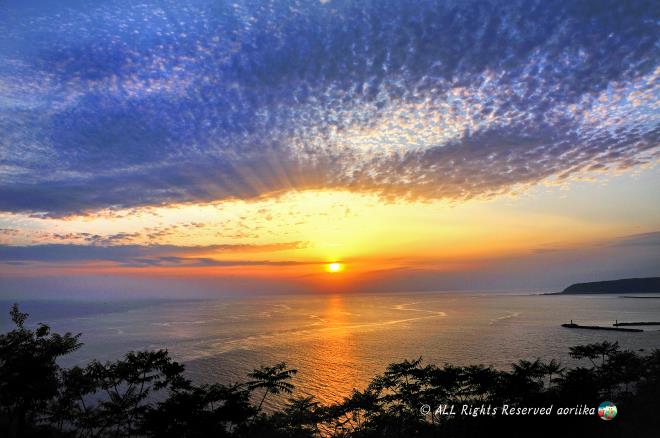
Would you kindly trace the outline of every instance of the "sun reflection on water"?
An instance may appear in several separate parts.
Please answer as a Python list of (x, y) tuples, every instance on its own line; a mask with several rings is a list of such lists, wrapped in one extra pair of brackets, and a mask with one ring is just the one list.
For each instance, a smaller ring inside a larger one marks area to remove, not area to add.
[(319, 396), (320, 401), (324, 403), (338, 401), (346, 394), (328, 394), (327, 387), (342, 388), (357, 385), (359, 379), (358, 370), (354, 368), (355, 358), (355, 340), (351, 329), (352, 321), (350, 321), (351, 312), (347, 309), (345, 297), (339, 294), (328, 296), (326, 307), (321, 315), (325, 327), (319, 333), (314, 348), (314, 361), (324, 366), (314, 368), (308, 380), (322, 390), (315, 394), (325, 394), (325, 396)]

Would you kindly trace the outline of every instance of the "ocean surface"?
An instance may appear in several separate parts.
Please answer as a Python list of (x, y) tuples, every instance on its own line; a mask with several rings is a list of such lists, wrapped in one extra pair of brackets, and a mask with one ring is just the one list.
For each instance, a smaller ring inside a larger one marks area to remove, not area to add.
[[(611, 332), (567, 329), (559, 325), (572, 320), (578, 324), (610, 325), (616, 321), (660, 321), (660, 299), (640, 299), (609, 295), (556, 296), (502, 293), (426, 293), (375, 294), (370, 293), (258, 296), (247, 298), (220, 298), (212, 300), (158, 300), (107, 302), (81, 301), (20, 301), (22, 310), (30, 312), (30, 323), (46, 322), (56, 331), (82, 333), (83, 348), (61, 361), (63, 365), (83, 365), (91, 359), (112, 360), (130, 350), (167, 348), (176, 360), (185, 363), (188, 376), (198, 383), (245, 381), (246, 373), (254, 368), (283, 361), (299, 371), (293, 381), (297, 395), (313, 394), (323, 403), (336, 401), (349, 394), (353, 388), (364, 388), (373, 375), (383, 372), (388, 363), (420, 357), (427, 363), (486, 364), (505, 369), (518, 359), (560, 359), (565, 366), (577, 364), (567, 355), (570, 346), (605, 340), (618, 341), (622, 347), (634, 350), (660, 348), (660, 327), (643, 327), (644, 333)], [(4, 331), (10, 327), (7, 311), (11, 303), (2, 300), (0, 327)]]

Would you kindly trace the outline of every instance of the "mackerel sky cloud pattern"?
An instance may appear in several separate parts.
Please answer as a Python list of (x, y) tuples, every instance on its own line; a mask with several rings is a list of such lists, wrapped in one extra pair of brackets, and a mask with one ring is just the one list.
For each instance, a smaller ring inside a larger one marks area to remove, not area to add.
[(657, 160), (659, 139), (660, 9), (654, 1), (462, 1), (458, 2), (381, 0), (377, 1), (208, 1), (6, 2), (0, 5), (0, 210), (62, 216), (108, 208), (252, 198), (293, 190), (331, 188), (380, 193), (388, 197), (462, 199), (506, 192), (516, 186), (593, 171), (633, 167)]

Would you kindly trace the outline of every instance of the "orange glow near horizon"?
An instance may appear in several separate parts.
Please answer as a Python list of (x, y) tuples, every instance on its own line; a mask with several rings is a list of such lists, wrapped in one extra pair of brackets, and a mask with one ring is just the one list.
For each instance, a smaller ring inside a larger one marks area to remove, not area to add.
[[(624, 221), (621, 215), (637, 211), (635, 197), (625, 196), (632, 204), (609, 221), (602, 210), (608, 205), (602, 201), (610, 192), (604, 184), (601, 189), (584, 185), (557, 197), (554, 188), (538, 186), (517, 197), (502, 196), (491, 199), (476, 199), (462, 202), (401, 200), (389, 202), (374, 195), (329, 190), (303, 191), (268, 199), (154, 207), (63, 218), (46, 218), (4, 214), (5, 220), (20, 221), (21, 230), (1, 236), (5, 245), (34, 245), (34, 259), (23, 258), (0, 269), (0, 275), (30, 276), (39, 275), (115, 275), (169, 277), (224, 277), (238, 281), (246, 280), (288, 282), (295, 288), (334, 292), (348, 290), (389, 278), (439, 273), (474, 272), (500, 262), (578, 248), (593, 248), (594, 253), (612, 238), (653, 231), (658, 227), (651, 214), (648, 220)], [(48, 255), (63, 251), (63, 258)]]

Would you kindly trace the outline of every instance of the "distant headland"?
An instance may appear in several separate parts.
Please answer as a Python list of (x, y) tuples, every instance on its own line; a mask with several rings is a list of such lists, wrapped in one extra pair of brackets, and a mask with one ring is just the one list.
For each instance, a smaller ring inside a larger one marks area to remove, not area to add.
[(605, 294), (638, 293), (660, 293), (660, 277), (650, 277), (646, 278), (634, 278), (604, 281), (577, 283), (571, 285), (558, 294)]

